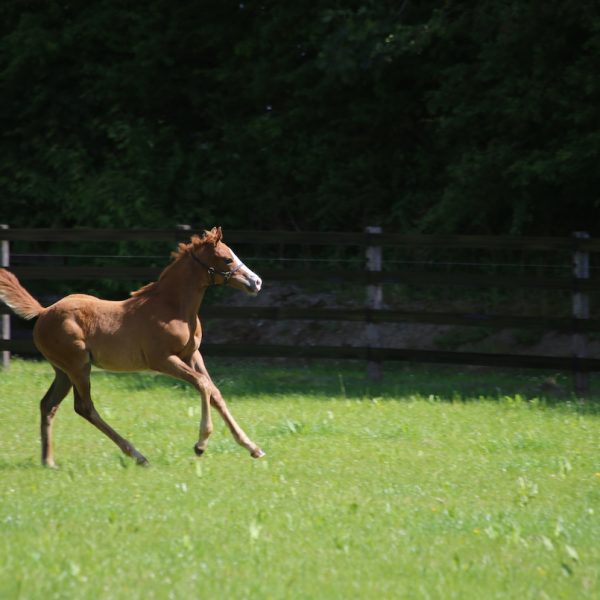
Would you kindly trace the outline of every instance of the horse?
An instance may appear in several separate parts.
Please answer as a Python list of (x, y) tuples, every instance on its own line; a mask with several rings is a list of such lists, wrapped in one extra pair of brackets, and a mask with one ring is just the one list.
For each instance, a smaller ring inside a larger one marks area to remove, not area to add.
[(52, 423), (61, 402), (73, 387), (75, 411), (112, 440), (124, 454), (131, 457), (140, 465), (147, 465), (148, 461), (129, 441), (120, 435), (98, 414), (91, 398), (90, 375), (92, 365), (109, 371), (128, 372), (152, 370), (190, 383), (200, 395), (201, 415), (198, 440), (193, 447), (198, 457), (204, 453), (212, 430), (211, 406), (215, 408), (223, 419), (236, 442), (248, 450), (253, 459), (266, 455), (246, 434), (234, 419), (219, 390), (210, 377), (199, 350), (202, 334), (198, 311), (207, 289), (214, 285), (228, 285), (255, 297), (262, 288), (262, 279), (246, 266), (223, 241), (222, 229), (218, 227), (191, 237), (190, 243), (180, 243), (172, 256), (173, 260), (160, 274), (158, 280), (130, 293), (130, 297), (120, 301), (109, 301), (85, 294), (71, 294), (45, 308), (21, 285), (12, 272), (0, 268), (0, 299), (23, 319), (37, 319), (33, 331), (33, 337), (36, 347), (55, 369), (54, 381), (40, 402), (41, 424), (41, 459), (44, 466), (55, 468), (52, 441)]

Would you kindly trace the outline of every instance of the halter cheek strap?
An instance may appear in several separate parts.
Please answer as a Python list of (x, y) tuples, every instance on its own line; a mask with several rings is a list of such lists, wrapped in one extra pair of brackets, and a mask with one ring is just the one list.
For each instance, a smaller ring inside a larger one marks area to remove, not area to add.
[(207, 269), (210, 279), (210, 285), (212, 286), (217, 285), (215, 275), (219, 275), (224, 278), (223, 285), (227, 284), (232, 275), (238, 271), (244, 264), (240, 262), (234, 269), (227, 271), (218, 271), (213, 267), (208, 265), (202, 261), (191, 251), (190, 255), (195, 261), (206, 269)]

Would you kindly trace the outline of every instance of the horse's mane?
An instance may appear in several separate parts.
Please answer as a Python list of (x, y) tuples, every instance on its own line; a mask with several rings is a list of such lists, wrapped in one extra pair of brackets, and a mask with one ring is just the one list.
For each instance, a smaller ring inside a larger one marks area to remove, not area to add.
[(177, 249), (171, 253), (172, 261), (159, 275), (158, 281), (150, 282), (137, 290), (129, 292), (131, 297), (139, 297), (151, 295), (155, 291), (159, 283), (164, 277), (168, 273), (186, 256), (199, 247), (209, 243), (216, 244), (220, 239), (218, 231), (204, 231), (202, 237), (196, 235), (192, 235), (190, 243), (179, 243)]

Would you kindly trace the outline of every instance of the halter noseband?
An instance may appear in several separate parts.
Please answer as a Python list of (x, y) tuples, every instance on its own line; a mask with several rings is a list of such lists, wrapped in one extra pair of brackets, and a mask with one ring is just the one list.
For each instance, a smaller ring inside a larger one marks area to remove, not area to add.
[(213, 267), (208, 265), (202, 261), (191, 251), (190, 255), (196, 262), (202, 266), (207, 269), (210, 279), (210, 286), (217, 285), (215, 275), (220, 275), (224, 280), (223, 284), (227, 284), (232, 275), (238, 271), (242, 267), (243, 263), (240, 262), (234, 269), (227, 271), (218, 271)]

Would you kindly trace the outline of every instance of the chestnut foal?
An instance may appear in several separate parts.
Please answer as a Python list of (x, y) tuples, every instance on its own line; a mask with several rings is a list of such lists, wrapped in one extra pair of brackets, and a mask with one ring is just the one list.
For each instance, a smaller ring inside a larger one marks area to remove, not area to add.
[(200, 352), (201, 330), (198, 311), (208, 286), (219, 284), (228, 285), (254, 296), (261, 290), (262, 280), (243, 264), (222, 240), (221, 227), (204, 232), (203, 237), (193, 236), (190, 244), (180, 244), (171, 264), (162, 271), (158, 280), (132, 292), (130, 298), (122, 301), (108, 301), (81, 294), (70, 295), (45, 308), (24, 289), (12, 273), (0, 268), (0, 298), (18, 315), (26, 319), (38, 318), (33, 333), (35, 345), (55, 369), (55, 379), (40, 403), (42, 459), (44, 465), (54, 467), (52, 443), (52, 422), (62, 400), (73, 386), (75, 411), (95, 426), (117, 444), (124, 453), (134, 458), (138, 464), (147, 464), (147, 459), (127, 440), (122, 437), (99, 416), (90, 396), (90, 373), (92, 365), (112, 371), (129, 371), (154, 370), (191, 383), (201, 396), (201, 416), (199, 438), (193, 449), (200, 456), (205, 450), (213, 428), (210, 410), (211, 405), (215, 407), (229, 428), (235, 440), (256, 459), (265, 454), (245, 433), (236, 422), (206, 369)]

